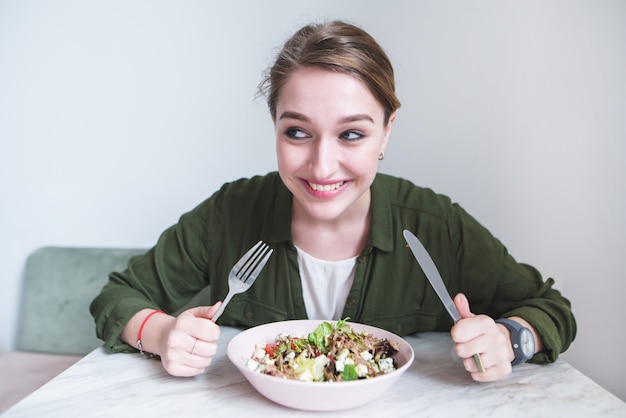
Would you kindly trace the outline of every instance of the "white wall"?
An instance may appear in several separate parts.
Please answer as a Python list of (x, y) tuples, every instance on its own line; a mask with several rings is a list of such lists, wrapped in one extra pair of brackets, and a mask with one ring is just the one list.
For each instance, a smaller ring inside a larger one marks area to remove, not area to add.
[(402, 107), (381, 171), (400, 175), (453, 197), (500, 237), (517, 259), (535, 265), (571, 299), (579, 326), (579, 336), (564, 358), (614, 393), (626, 400), (626, 368), (622, 302), (625, 289), (622, 261), (626, 245), (625, 198), (626, 20), (626, 2), (618, 0), (451, 1), (323, 1), (300, 3), (289, 1), (82, 1), (0, 0), (0, 258), (3, 291), (0, 295), (0, 349), (13, 347), (23, 263), (30, 252), (44, 245), (139, 247), (152, 246), (160, 232), (226, 181), (275, 169), (272, 128), (263, 101), (253, 101), (255, 88), (276, 47), (295, 29), (311, 19), (338, 17), (361, 23), (386, 47), (395, 64)]

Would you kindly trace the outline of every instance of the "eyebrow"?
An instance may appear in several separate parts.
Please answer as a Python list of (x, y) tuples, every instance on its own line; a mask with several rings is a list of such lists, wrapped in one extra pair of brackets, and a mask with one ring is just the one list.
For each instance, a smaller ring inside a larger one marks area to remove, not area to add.
[[(346, 123), (358, 121), (370, 121), (371, 123), (375, 123), (372, 117), (366, 114), (354, 114), (356, 115), (351, 115), (343, 118), (338, 122), (342, 123)], [(285, 111), (280, 115), (279, 120), (286, 119), (293, 119), (308, 122), (310, 121), (308, 117), (300, 113), (291, 111)]]

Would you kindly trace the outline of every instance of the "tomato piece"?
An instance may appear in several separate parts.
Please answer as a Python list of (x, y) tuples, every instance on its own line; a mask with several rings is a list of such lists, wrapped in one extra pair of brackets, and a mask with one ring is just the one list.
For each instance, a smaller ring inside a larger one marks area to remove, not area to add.
[(292, 351), (296, 351), (297, 348), (293, 341), (300, 340), (301, 340), (301, 338), (295, 337), (293, 339), (292, 337), (291, 349)]
[(276, 346), (275, 344), (266, 344), (265, 348), (265, 352), (268, 356), (273, 357), (275, 352)]

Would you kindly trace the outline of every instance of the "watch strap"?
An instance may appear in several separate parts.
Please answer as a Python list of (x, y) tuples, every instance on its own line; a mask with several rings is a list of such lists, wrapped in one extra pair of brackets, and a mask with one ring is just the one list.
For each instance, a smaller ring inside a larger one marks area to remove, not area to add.
[(513, 352), (515, 357), (511, 363), (512, 367), (519, 364), (528, 361), (532, 356), (525, 355), (521, 347), (521, 333), (523, 329), (528, 329), (516, 321), (506, 318), (500, 318), (494, 322), (501, 324), (507, 328), (510, 333)]

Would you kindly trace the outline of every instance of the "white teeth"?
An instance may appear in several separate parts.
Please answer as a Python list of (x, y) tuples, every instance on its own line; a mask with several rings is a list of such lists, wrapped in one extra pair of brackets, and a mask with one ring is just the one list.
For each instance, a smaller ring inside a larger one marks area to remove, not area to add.
[(344, 183), (343, 181), (334, 184), (322, 185), (309, 182), (309, 185), (313, 190), (326, 192), (336, 190), (341, 187)]

